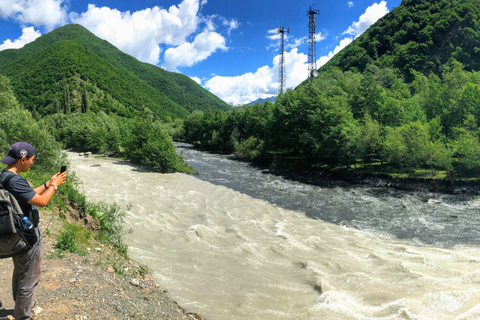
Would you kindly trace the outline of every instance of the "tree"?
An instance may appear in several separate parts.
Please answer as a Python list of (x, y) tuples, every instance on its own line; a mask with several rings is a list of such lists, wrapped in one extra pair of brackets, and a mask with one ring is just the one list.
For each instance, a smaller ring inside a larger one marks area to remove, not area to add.
[(36, 120), (37, 120), (37, 114), (36, 105), (34, 105), (32, 111), (32, 118)]
[(60, 109), (59, 111), (59, 104), (57, 99), (56, 98), (53, 102), (53, 113), (59, 113)]
[(70, 96), (69, 87), (67, 83), (64, 87), (64, 100), (65, 114), (67, 114), (67, 115), (71, 113), (71, 105)]
[(179, 159), (175, 152), (175, 147), (170, 137), (164, 131), (160, 123), (156, 122), (153, 123), (144, 119), (138, 119), (132, 123), (132, 135), (127, 147), (127, 154), (132, 162), (146, 165), (154, 170), (162, 172), (171, 172), (175, 171), (175, 167)]
[(87, 90), (85, 86), (84, 89), (82, 92), (81, 105), (81, 109), (82, 113), (87, 113), (89, 109), (89, 103), (88, 101)]
[(354, 118), (358, 119), (363, 118), (364, 114), (368, 114), (374, 119), (378, 120), (380, 115), (379, 113), (382, 105), (383, 105), (385, 96), (385, 91), (377, 82), (374, 75), (367, 69), (364, 73), (360, 85), (352, 97), (350, 102), (351, 108)]

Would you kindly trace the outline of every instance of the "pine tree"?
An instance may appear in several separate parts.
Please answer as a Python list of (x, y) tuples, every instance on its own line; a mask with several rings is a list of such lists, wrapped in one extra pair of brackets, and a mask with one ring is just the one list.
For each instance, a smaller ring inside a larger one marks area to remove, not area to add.
[(58, 101), (56, 98), (53, 102), (53, 113), (58, 113), (59, 111), (59, 106)]
[(81, 107), (82, 113), (87, 113), (88, 111), (88, 103), (87, 90), (85, 87), (82, 93)]
[(71, 113), (71, 107), (70, 96), (69, 87), (67, 83), (64, 87), (64, 98), (65, 114), (67, 114), (67, 115)]

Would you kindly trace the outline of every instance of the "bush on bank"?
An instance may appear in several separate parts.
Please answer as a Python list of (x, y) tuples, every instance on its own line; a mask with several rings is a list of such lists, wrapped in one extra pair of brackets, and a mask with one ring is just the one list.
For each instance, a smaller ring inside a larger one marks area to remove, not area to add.
[(83, 113), (66, 115), (61, 113), (57, 113), (43, 118), (38, 123), (43, 127), (48, 128), (57, 141), (61, 142), (63, 147), (79, 151), (88, 151), (126, 158), (133, 163), (143, 165), (154, 171), (163, 172), (171, 172), (180, 171), (193, 172), (191, 168), (185, 168), (183, 158), (176, 154), (172, 138), (165, 131), (161, 123), (150, 119), (139, 118), (129, 119), (113, 115), (108, 115), (103, 112), (97, 114)]

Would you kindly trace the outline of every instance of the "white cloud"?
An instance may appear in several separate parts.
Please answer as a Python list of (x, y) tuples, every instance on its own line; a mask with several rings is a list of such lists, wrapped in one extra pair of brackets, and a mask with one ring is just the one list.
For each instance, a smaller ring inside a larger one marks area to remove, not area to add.
[[(260, 98), (265, 98), (278, 94), (279, 60), (279, 55), (273, 59), (273, 67), (267, 66), (260, 67), (255, 73), (246, 73), (239, 76), (231, 77), (215, 76), (206, 82), (205, 87), (220, 98), (228, 103), (237, 104), (245, 104)], [(285, 61), (286, 83), (286, 87), (295, 87), (304, 80), (306, 79), (308, 71), (306, 64), (307, 60), (307, 55), (301, 53), (295, 48), (290, 51), (285, 53)]]
[(196, 82), (196, 83), (200, 85), (201, 83), (201, 79), (195, 76), (191, 77), (190, 78)]
[(388, 8), (385, 6), (387, 5), (386, 1), (382, 1), (379, 3), (375, 3), (371, 6), (366, 9), (365, 13), (361, 15), (358, 22), (353, 22), (352, 25), (342, 34), (349, 34), (354, 35), (357, 37), (360, 35), (379, 19), (389, 12)]
[[(309, 38), (306, 36), (301, 38), (295, 39), (294, 38), (293, 43), (286, 44), (286, 48), (295, 48), (303, 44), (307, 44)], [(319, 42), (326, 39), (326, 35), (325, 37), (321, 32), (318, 33), (314, 35), (315, 39), (315, 42)]]
[(0, 0), (0, 17), (4, 19), (9, 18), (15, 19), (24, 24), (32, 24), (36, 26), (44, 26), (50, 30), (59, 25), (66, 23), (67, 14), (64, 5), (64, 0)]
[(230, 21), (226, 20), (228, 19), (223, 19), (223, 25), (228, 27), (228, 28), (227, 32), (229, 36), (230, 35), (232, 30), (233, 30), (237, 29), (240, 25), (240, 24), (237, 20), (233, 19)]
[[(242, 75), (233, 77), (227, 77), (215, 75), (206, 82), (204, 86), (227, 103), (238, 104), (245, 104), (260, 98), (265, 98), (278, 94), (279, 63), (280, 55), (277, 55), (273, 60), (273, 66), (263, 66), (253, 73), (246, 73)], [(308, 55), (299, 52), (296, 47), (289, 52), (285, 52), (285, 62), (286, 84), (287, 88), (295, 88), (308, 77)], [(341, 40), (337, 47), (326, 55), (317, 60), (317, 68), (319, 68), (345, 47), (353, 41), (354, 38), (348, 37)]]
[(270, 40), (279, 40), (280, 38), (280, 34), (278, 32), (279, 29), (277, 27), (276, 29), (272, 29), (267, 31), (267, 35), (266, 37)]
[(287, 49), (290, 48), (296, 48), (303, 44), (307, 43), (308, 39), (307, 37), (303, 37), (302, 38), (294, 39), (293, 42), (294, 43), (290, 43), (285, 46)]
[(353, 39), (349, 37), (348, 37), (341, 40), (339, 45), (336, 46), (333, 51), (331, 51), (326, 55), (317, 60), (316, 65), (317, 63), (317, 68), (319, 68), (329, 61), (333, 56), (339, 52), (353, 41)]
[(183, 0), (178, 6), (171, 6), (168, 10), (157, 7), (157, 6), (132, 13), (129, 11), (124, 12), (106, 7), (99, 8), (91, 4), (88, 5), (88, 10), (80, 15), (76, 14), (71, 15), (71, 21), (82, 25), (98, 36), (108, 41), (116, 46), (121, 50), (130, 54), (140, 60), (154, 64), (158, 64), (161, 50), (159, 45), (162, 44), (176, 46), (184, 44), (188, 37), (195, 32), (200, 21), (198, 17), (199, 5), (199, 0)]
[(5, 40), (0, 46), (0, 51), (7, 49), (16, 49), (21, 48), (26, 44), (33, 41), (37, 38), (41, 36), (41, 34), (39, 31), (35, 31), (33, 27), (29, 27), (27, 28), (23, 28), (22, 33), (22, 34), (19, 39), (14, 40), (13, 42), (9, 39)]
[(347, 1), (347, 6), (350, 8), (356, 5), (351, 1), (349, 1), (348, 3)]
[(218, 33), (205, 29), (203, 32), (197, 35), (192, 43), (187, 42), (174, 48), (170, 48), (165, 51), (164, 58), (165, 62), (163, 66), (166, 70), (173, 71), (177, 71), (177, 67), (183, 66), (187, 66), (189, 67), (200, 61), (202, 61), (209, 57), (210, 55), (219, 49), (223, 50), (227, 50), (225, 43), (225, 38)]

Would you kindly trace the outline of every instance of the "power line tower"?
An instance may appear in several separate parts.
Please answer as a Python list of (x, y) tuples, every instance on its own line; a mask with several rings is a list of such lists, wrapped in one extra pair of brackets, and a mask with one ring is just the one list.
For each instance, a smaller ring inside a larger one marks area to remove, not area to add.
[(308, 43), (309, 47), (308, 52), (308, 76), (310, 80), (318, 76), (316, 64), (316, 44), (315, 37), (316, 19), (315, 15), (319, 13), (319, 10), (315, 10), (312, 5), (307, 12), (308, 20), (309, 34)]
[(278, 34), (280, 34), (280, 44), (281, 50), (279, 68), (279, 79), (278, 83), (279, 87), (278, 94), (279, 94), (283, 93), (286, 88), (285, 64), (284, 47), (284, 43), (285, 33), (289, 33), (289, 28), (285, 29), (284, 26), (279, 26), (278, 30)]

